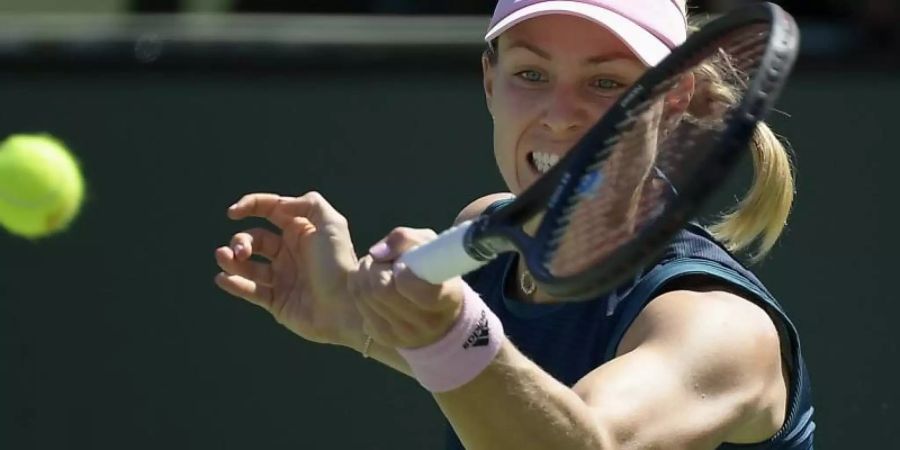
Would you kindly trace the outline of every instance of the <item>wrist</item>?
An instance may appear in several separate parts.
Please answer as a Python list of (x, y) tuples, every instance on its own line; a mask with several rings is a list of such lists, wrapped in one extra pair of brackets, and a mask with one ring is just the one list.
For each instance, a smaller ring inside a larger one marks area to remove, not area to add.
[(334, 344), (346, 347), (357, 352), (361, 352), (368, 336), (364, 333), (363, 328), (362, 319), (355, 307), (351, 306), (352, 310), (347, 310), (343, 312), (344, 318), (340, 323), (335, 335)]
[(491, 363), (498, 353), (505, 338), (502, 324), (496, 316), (487, 306), (476, 292), (466, 284), (464, 294), (464, 299), (457, 314), (456, 320), (438, 341), (423, 347), (411, 349), (397, 349), (399, 353), (409, 365), (414, 376), (425, 388), (432, 392), (446, 392), (457, 388), (467, 383), (476, 377)]

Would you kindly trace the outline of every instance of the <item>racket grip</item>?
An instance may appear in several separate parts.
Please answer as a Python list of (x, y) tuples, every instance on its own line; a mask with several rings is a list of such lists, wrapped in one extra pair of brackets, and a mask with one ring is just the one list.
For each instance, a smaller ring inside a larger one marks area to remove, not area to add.
[(473, 221), (469, 220), (461, 223), (442, 232), (436, 239), (414, 248), (401, 256), (398, 261), (403, 263), (418, 277), (433, 284), (439, 284), (454, 277), (468, 273), (486, 264), (490, 260), (479, 260), (472, 257), (466, 250), (465, 237)]

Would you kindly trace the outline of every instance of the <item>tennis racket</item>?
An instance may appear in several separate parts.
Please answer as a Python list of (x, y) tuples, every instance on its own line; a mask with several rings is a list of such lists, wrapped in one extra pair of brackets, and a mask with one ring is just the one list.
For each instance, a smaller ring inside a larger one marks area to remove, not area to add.
[[(748, 148), (757, 124), (768, 114), (787, 80), (797, 54), (799, 35), (793, 17), (774, 4), (762, 3), (733, 11), (704, 25), (658, 65), (648, 70), (557, 164), (509, 204), (496, 211), (444, 231), (435, 240), (415, 248), (399, 258), (420, 278), (436, 284), (479, 268), (503, 252), (518, 251), (539, 288), (553, 296), (565, 300), (589, 299), (614, 288), (653, 260), (680, 229), (692, 219), (704, 201), (713, 195)], [(716, 64), (737, 89), (733, 101), (710, 101), (701, 118), (685, 112), (693, 94), (703, 93), (694, 69), (707, 63)], [(535, 233), (526, 233), (522, 227), (527, 221), (540, 219)]]

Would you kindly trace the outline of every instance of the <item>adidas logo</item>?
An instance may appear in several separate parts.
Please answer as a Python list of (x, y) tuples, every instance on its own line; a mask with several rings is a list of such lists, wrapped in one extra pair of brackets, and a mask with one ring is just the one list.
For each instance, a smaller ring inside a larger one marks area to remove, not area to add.
[(489, 331), (488, 321), (486, 315), (486, 313), (483, 309), (472, 333), (468, 337), (463, 345), (463, 349), (468, 349), (471, 347), (477, 347), (489, 345)]

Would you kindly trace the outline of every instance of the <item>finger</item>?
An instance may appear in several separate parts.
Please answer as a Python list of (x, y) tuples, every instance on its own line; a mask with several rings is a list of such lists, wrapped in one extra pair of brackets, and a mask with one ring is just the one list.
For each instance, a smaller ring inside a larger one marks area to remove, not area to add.
[(373, 310), (386, 320), (405, 329), (410, 329), (410, 322), (415, 322), (422, 310), (418, 306), (402, 296), (396, 289), (392, 267), (389, 263), (378, 263), (373, 261), (367, 264), (368, 276), (366, 289), (363, 298)]
[(268, 230), (261, 228), (254, 228), (234, 235), (230, 243), (231, 248), (235, 254), (235, 258), (239, 260), (244, 260), (255, 254), (262, 256), (270, 260), (274, 260), (282, 244), (281, 239), (278, 235)]
[(316, 228), (306, 217), (293, 217), (290, 221), (284, 228), (284, 232), (283, 236), (285, 244), (299, 254), (301, 252), (304, 241), (303, 237), (315, 232)]
[(228, 217), (235, 220), (250, 217), (265, 217), (273, 213), (275, 209), (283, 200), (288, 198), (277, 194), (269, 193), (256, 193), (245, 195), (240, 199), (229, 207), (227, 211)]
[(416, 338), (429, 333), (446, 325), (446, 315), (444, 310), (430, 310), (422, 308), (418, 304), (403, 296), (397, 291), (391, 264), (372, 262), (369, 268), (369, 285), (366, 292), (368, 296), (363, 297), (368, 307), (391, 325), (393, 334), (397, 338), (402, 340), (411, 337)]
[(366, 303), (374, 312), (391, 324), (394, 334), (398, 336), (417, 336), (425, 332), (430, 332), (440, 325), (444, 316), (437, 312), (424, 309), (417, 304), (403, 297), (395, 291), (393, 297), (373, 297)]
[[(443, 303), (443, 307), (427, 309), (420, 307), (418, 303), (406, 298), (397, 291), (391, 264), (368, 262), (368, 288), (365, 292), (370, 295), (361, 297), (360, 308), (365, 308), (372, 317), (382, 318), (382, 322), (373, 322), (373, 326), (390, 326), (389, 330), (378, 329), (382, 334), (388, 335), (395, 340), (395, 346), (404, 347), (417, 347), (428, 342), (434, 342), (452, 326), (459, 312), (449, 313), (459, 304), (455, 303)], [(418, 301), (431, 305), (438, 303), (439, 298)]]
[(368, 336), (372, 337), (375, 341), (388, 346), (394, 346), (396, 343), (391, 324), (386, 320), (365, 301), (356, 301), (355, 305), (363, 320), (363, 330)]
[(353, 274), (351, 279), (352, 291), (357, 304), (364, 308), (369, 315), (378, 317), (383, 325), (391, 326), (400, 320), (398, 316), (392, 309), (384, 308), (382, 298), (390, 297), (395, 302), (404, 300), (393, 289), (390, 267), (389, 265), (375, 263), (371, 257), (367, 256), (359, 261), (359, 269)]
[(404, 263), (398, 262), (393, 265), (394, 280), (396, 291), (422, 309), (435, 311), (444, 309), (450, 304), (457, 303), (443, 301), (449, 295), (462, 296), (462, 286), (458, 285), (464, 281), (458, 277), (438, 285), (432, 284), (417, 277)]
[(229, 217), (236, 220), (251, 217), (259, 217), (268, 220), (275, 225), (283, 229), (288, 226), (294, 217), (307, 217), (315, 226), (321, 226), (329, 222), (346, 222), (345, 218), (339, 213), (317, 192), (310, 192), (299, 197), (288, 197), (270, 193), (248, 194), (242, 198), (228, 209)]
[(382, 262), (393, 261), (404, 253), (417, 246), (434, 239), (437, 235), (432, 229), (417, 229), (405, 227), (398, 227), (393, 230), (384, 238), (370, 248), (369, 252), (377, 261)]
[(219, 247), (214, 254), (218, 265), (226, 273), (240, 276), (267, 287), (272, 286), (273, 272), (271, 264), (247, 260), (240, 260), (236, 259), (234, 251), (229, 247)]
[(226, 292), (263, 308), (269, 310), (272, 303), (272, 289), (258, 284), (252, 281), (238, 275), (233, 275), (222, 272), (217, 274), (214, 281), (218, 286)]

